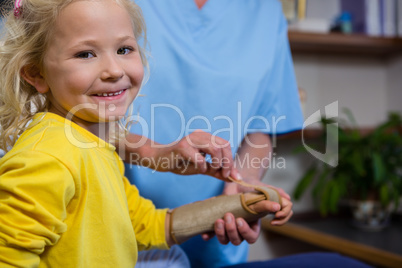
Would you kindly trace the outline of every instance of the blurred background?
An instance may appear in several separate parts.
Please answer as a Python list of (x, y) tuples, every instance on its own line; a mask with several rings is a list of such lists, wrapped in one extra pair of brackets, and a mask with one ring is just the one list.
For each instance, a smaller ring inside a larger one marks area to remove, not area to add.
[[(347, 108), (357, 122), (351, 128), (357, 130), (362, 139), (386, 121), (390, 112), (402, 113), (402, 0), (282, 0), (283, 11), (288, 20), (289, 28), (289, 39), (305, 118), (317, 117), (316, 121), (325, 116), (325, 107), (337, 101), (338, 117), (346, 117), (342, 109)], [(293, 197), (295, 215), (288, 228), (280, 229), (267, 226), (269, 230), (251, 247), (250, 260), (257, 260), (277, 257), (298, 252), (336, 250), (321, 241), (333, 238), (328, 244), (341, 242), (336, 247), (347, 249), (339, 252), (359, 251), (357, 257), (369, 262), (379, 260), (378, 267), (402, 267), (402, 251), (395, 249), (400, 247), (394, 237), (402, 238), (401, 206), (393, 210), (391, 223), (380, 230), (362, 230), (350, 225), (350, 219), (341, 212), (346, 198), (340, 198), (338, 213), (328, 213), (325, 217), (319, 212), (320, 204), (313, 198), (312, 187), (308, 186), (298, 200)], [(286, 161), (286, 168), (272, 167), (264, 177), (265, 182), (282, 188), (287, 192), (293, 194), (298, 184), (310, 167), (320, 161), (308, 153), (294, 153), (302, 144), (302, 132), (277, 137), (274, 157), (278, 158), (283, 157)], [(303, 135), (305, 143), (315, 143), (323, 133), (319, 123), (305, 127)], [(402, 190), (401, 165), (399, 161), (393, 176), (400, 182), (394, 185), (388, 183), (389, 187), (398, 187), (399, 197)], [(400, 126), (391, 130), (400, 144)], [(316, 230), (319, 235), (313, 240), (299, 238), (317, 235)], [(361, 251), (361, 246), (375, 251)], [(365, 255), (372, 255), (371, 260), (364, 259)], [(317, 177), (310, 184), (317, 183)], [(340, 151), (343, 145), (339, 143)], [(340, 163), (345, 160), (339, 159)]]

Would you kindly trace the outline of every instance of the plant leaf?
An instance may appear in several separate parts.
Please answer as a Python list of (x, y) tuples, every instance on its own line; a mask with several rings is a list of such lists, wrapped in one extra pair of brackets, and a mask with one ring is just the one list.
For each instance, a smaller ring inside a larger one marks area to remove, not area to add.
[(294, 191), (293, 195), (296, 200), (299, 200), (306, 190), (311, 184), (316, 172), (316, 167), (315, 165), (311, 167), (310, 167), (305, 174), (301, 179), (297, 185)]
[(385, 185), (382, 185), (379, 192), (380, 192), (380, 200), (383, 205), (385, 205), (389, 203), (390, 202), (390, 198), (389, 193), (388, 186), (384, 184)]
[(351, 136), (355, 138), (355, 139), (359, 139), (361, 135), (360, 134), (357, 122), (353, 114), (350, 109), (346, 108), (343, 108), (343, 112), (344, 112), (348, 120), (351, 124)]
[(322, 194), (323, 190), (324, 188), (325, 190), (326, 180), (331, 170), (325, 165), (322, 168), (321, 174), (319, 176), (315, 186), (312, 193), (314, 198), (318, 201), (320, 202), (320, 198), (319, 195)]
[(388, 178), (384, 178), (385, 174), (385, 169), (382, 158), (381, 157), (378, 153), (373, 152), (372, 157), (373, 171), (374, 179), (374, 183), (378, 185), (382, 183), (381, 182), (385, 181)]
[(329, 204), (328, 202), (329, 210), (330, 212), (335, 213), (338, 211), (338, 204), (340, 197), (341, 193), (339, 185), (336, 180), (332, 180), (329, 187), (330, 187), (329, 192), (330, 190), (329, 197)]
[(330, 192), (332, 181), (328, 181), (325, 185), (325, 186), (322, 192), (321, 191), (321, 195), (319, 207), (320, 213), (322, 216), (326, 216), (328, 213), (330, 201)]

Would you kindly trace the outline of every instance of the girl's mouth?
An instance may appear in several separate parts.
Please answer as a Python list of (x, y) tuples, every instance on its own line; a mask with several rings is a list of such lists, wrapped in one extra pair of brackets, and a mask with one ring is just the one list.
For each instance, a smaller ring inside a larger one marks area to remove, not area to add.
[(111, 97), (120, 95), (125, 91), (123, 90), (119, 90), (121, 91), (110, 93), (100, 93), (96, 94), (96, 96), (101, 97)]

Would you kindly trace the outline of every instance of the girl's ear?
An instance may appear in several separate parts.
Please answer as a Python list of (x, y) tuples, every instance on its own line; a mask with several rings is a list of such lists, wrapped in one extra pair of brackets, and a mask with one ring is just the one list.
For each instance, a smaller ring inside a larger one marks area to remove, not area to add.
[(35, 87), (38, 92), (43, 94), (48, 92), (49, 91), (49, 87), (45, 79), (41, 73), (40, 69), (36, 66), (32, 65), (27, 65), (22, 68), (20, 73), (23, 79), (34, 87)]

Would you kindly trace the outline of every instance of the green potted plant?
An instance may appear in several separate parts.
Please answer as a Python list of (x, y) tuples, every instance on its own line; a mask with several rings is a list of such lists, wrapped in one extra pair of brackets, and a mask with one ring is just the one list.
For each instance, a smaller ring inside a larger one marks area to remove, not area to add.
[(361, 227), (369, 229), (380, 229), (387, 225), (387, 215), (390, 211), (390, 207), (397, 208), (402, 194), (402, 137), (401, 133), (402, 123), (400, 115), (396, 113), (389, 114), (388, 119), (367, 134), (362, 134), (349, 110), (345, 110), (348, 120), (332, 120), (322, 119), (321, 124), (323, 132), (319, 139), (325, 140), (334, 132), (326, 131), (328, 124), (337, 123), (336, 127), (338, 138), (338, 162), (337, 166), (331, 166), (317, 159), (304, 174), (295, 189), (294, 196), (297, 201), (305, 193), (308, 188), (312, 187), (312, 195), (319, 208), (320, 213), (324, 216), (330, 213), (337, 213), (340, 200), (350, 199), (354, 208), (355, 224)]

